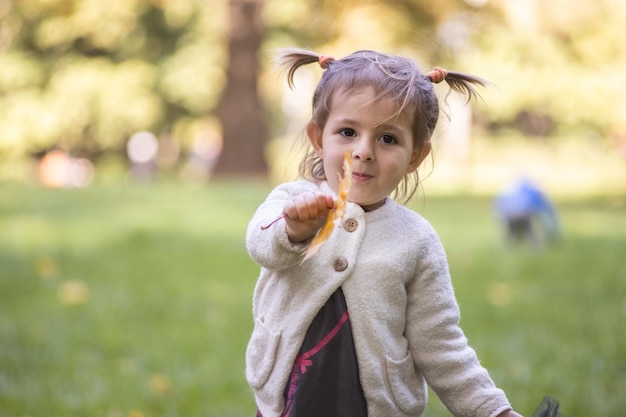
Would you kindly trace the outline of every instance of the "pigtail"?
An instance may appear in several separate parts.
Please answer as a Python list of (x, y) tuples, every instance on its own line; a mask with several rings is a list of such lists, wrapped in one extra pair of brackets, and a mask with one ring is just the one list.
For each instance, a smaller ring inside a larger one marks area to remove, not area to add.
[(321, 56), (309, 50), (297, 48), (285, 48), (283, 49), (279, 49), (276, 60), (280, 69), (287, 72), (287, 79), (289, 87), (293, 89), (295, 87), (294, 82), (294, 75), (296, 70), (301, 66), (317, 62), (320, 62)]
[(469, 74), (458, 72), (448, 71), (445, 80), (452, 90), (463, 95), (467, 96), (467, 102), (469, 102), (473, 99), (477, 99), (481, 97), (474, 86), (486, 87), (494, 84), (484, 79)]
[[(282, 48), (277, 50), (275, 61), (281, 72), (286, 71), (288, 84), (291, 89), (295, 89), (294, 78), (295, 71), (302, 66), (318, 62), (322, 68), (327, 68), (329, 61), (334, 60), (330, 57), (327, 57), (306, 49), (296, 48)], [(318, 181), (322, 181), (326, 179), (324, 171), (323, 162), (311, 148), (307, 140), (307, 151), (305, 156), (299, 166), (299, 173), (302, 178)]]
[(474, 85), (485, 87), (492, 84), (486, 80), (469, 74), (452, 71), (448, 71), (440, 67), (436, 67), (425, 75), (434, 83), (439, 83), (445, 80), (452, 90), (460, 94), (467, 96), (467, 103), (473, 99), (478, 99), (480, 95), (475, 88)]

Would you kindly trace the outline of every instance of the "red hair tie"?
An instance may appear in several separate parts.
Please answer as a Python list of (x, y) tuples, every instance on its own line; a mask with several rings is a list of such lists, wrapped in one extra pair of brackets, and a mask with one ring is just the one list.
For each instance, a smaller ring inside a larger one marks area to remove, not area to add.
[(434, 83), (439, 83), (445, 80), (447, 76), (447, 70), (444, 69), (440, 67), (435, 67), (425, 75)]
[(332, 56), (324, 55), (319, 55), (319, 59), (318, 57), (320, 67), (323, 69), (327, 69), (330, 62), (334, 61), (335, 60)]

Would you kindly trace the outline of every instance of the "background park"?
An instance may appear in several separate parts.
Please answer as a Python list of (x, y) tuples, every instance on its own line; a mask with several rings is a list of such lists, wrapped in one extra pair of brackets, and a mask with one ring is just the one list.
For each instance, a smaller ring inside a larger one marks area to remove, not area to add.
[[(486, 367), (520, 413), (529, 416), (545, 394), (558, 399), (565, 417), (620, 416), (626, 407), (626, 121), (626, 46), (622, 40), (626, 6), (622, 0), (367, 0), (0, 0), (0, 416), (188, 417), (199, 416), (240, 417), (254, 415), (254, 403), (244, 377), (244, 351), (251, 328), (251, 295), (259, 269), (246, 255), (244, 236), (248, 220), (274, 184), (293, 177), (318, 68), (303, 69), (292, 92), (273, 64), (275, 48), (298, 46), (339, 57), (358, 49), (373, 49), (415, 57), (426, 71), (436, 65), (480, 75), (495, 85), (481, 91), (482, 99), (466, 107), (441, 87), (444, 115), (434, 138), (434, 154), (422, 169), (423, 185), (409, 206), (433, 222), (447, 250), (465, 332)], [(508, 245), (493, 210), (494, 197), (522, 176), (531, 180), (551, 198), (559, 216), (559, 241)], [(433, 393), (425, 417), (450, 416)]]

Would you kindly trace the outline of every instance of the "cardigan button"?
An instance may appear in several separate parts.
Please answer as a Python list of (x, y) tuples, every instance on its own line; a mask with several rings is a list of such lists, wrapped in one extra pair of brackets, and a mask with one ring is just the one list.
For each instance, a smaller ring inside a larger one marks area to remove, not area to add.
[(358, 227), (358, 222), (356, 219), (352, 218), (348, 219), (344, 222), (344, 228), (349, 232), (354, 232)]
[(348, 265), (348, 260), (344, 257), (338, 257), (334, 262), (333, 266), (336, 272), (341, 272), (347, 269)]

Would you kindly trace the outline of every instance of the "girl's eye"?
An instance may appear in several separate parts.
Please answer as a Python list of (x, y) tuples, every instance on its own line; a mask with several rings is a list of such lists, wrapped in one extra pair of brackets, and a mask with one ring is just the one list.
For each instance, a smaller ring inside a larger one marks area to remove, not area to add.
[(379, 140), (382, 142), (386, 144), (393, 144), (397, 143), (397, 139), (393, 136), (389, 135), (384, 135), (379, 138)]
[(339, 133), (343, 136), (349, 137), (353, 137), (356, 136), (356, 132), (352, 129), (348, 128), (343, 128), (345, 129), (341, 129)]

